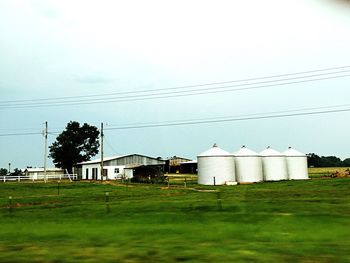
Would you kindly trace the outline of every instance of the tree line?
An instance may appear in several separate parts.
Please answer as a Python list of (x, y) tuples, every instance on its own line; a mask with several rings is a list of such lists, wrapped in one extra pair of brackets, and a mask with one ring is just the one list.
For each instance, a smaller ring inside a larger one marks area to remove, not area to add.
[(11, 172), (9, 174), (9, 171), (5, 168), (0, 168), (0, 176), (6, 176), (10, 175), (11, 176), (19, 176), (23, 175), (22, 171), (20, 169), (16, 168)]
[(309, 153), (308, 155), (307, 153), (308, 162), (308, 166), (311, 167), (350, 167), (350, 158), (347, 158), (343, 160), (335, 156), (318, 156), (317, 154), (313, 153)]

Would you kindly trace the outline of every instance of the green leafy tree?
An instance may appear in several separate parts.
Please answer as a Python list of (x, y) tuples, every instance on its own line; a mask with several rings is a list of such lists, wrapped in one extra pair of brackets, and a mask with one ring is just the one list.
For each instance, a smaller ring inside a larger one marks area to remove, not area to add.
[(341, 159), (335, 156), (322, 156), (321, 158), (320, 167), (339, 167), (343, 166)]
[(17, 168), (15, 168), (13, 172), (12, 171), (11, 176), (22, 176), (23, 174), (21, 170)]
[(307, 154), (308, 159), (308, 163), (309, 167), (350, 167), (350, 158), (348, 158), (342, 161), (341, 159), (335, 156), (321, 156), (321, 157), (314, 153), (311, 153)]
[(350, 167), (350, 158), (345, 158), (347, 159), (343, 160), (343, 166), (346, 167)]
[(85, 123), (81, 127), (79, 123), (80, 122), (72, 121), (67, 124), (66, 129), (62, 133), (57, 136), (56, 140), (50, 147), (50, 153), (49, 157), (53, 159), (55, 166), (60, 168), (67, 169), (69, 173), (72, 173), (72, 169), (75, 164), (89, 160), (98, 153), (99, 149), (99, 136), (100, 132), (98, 131), (97, 127)]
[(307, 153), (308, 162), (308, 166), (311, 167), (320, 167), (321, 158), (317, 155), (314, 153), (309, 153), (308, 155)]
[(8, 172), (8, 170), (4, 168), (0, 168), (0, 176), (6, 176)]

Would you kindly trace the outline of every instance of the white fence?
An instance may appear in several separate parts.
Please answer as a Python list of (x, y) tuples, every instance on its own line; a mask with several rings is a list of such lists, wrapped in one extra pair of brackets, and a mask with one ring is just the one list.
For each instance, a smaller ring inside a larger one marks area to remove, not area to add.
[(17, 182), (24, 181), (41, 181), (58, 180), (69, 179), (70, 181), (77, 180), (77, 174), (65, 174), (49, 175), (44, 176), (46, 175), (39, 174), (41, 175), (22, 176), (0, 176), (0, 182), (15, 181), (19, 181)]

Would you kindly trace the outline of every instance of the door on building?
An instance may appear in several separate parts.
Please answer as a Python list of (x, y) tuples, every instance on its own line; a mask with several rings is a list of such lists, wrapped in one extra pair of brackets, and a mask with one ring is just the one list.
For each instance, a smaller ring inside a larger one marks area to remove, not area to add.
[(97, 180), (98, 179), (97, 175), (98, 177), (98, 168), (92, 168), (92, 180)]

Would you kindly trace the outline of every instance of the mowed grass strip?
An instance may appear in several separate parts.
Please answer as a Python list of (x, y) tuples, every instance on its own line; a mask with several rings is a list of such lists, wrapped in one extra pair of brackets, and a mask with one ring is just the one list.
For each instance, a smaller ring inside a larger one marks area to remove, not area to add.
[[(350, 178), (339, 179), (298, 181), (289, 181), (249, 185), (208, 187), (195, 185), (187, 188), (180, 187), (168, 188), (163, 185), (150, 185), (83, 182), (63, 183), (59, 184), (59, 193), (57, 183), (0, 183), (1, 224), (0, 233), (0, 262), (195, 262), (349, 262), (350, 230)], [(12, 196), (10, 209), (8, 196)], [(215, 191), (196, 191), (198, 190), (217, 190)]]

